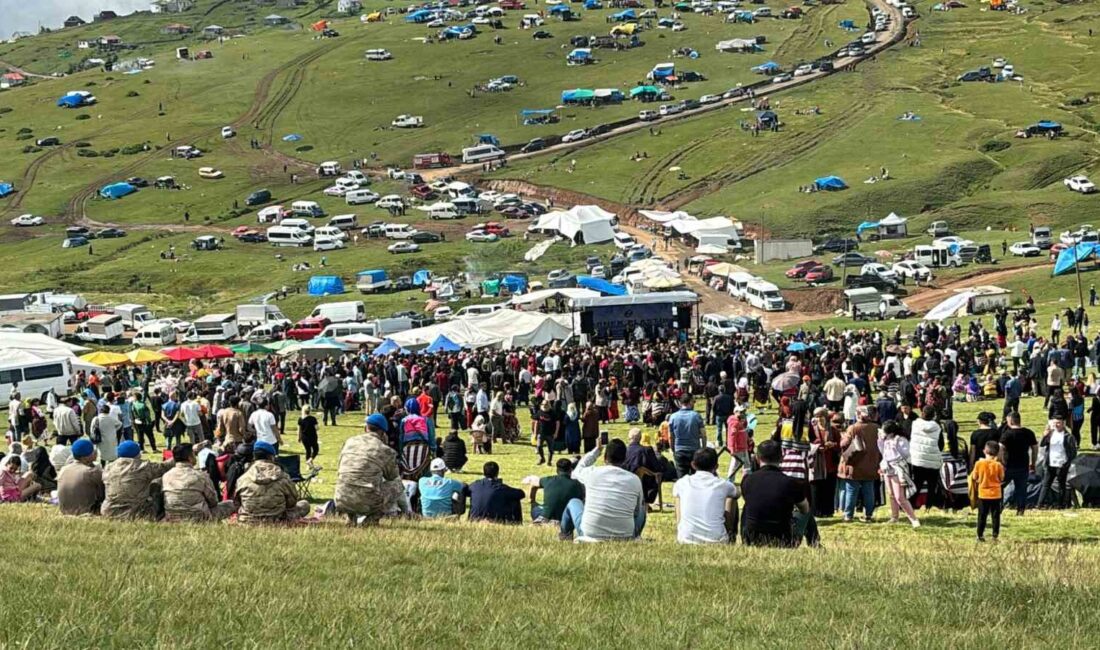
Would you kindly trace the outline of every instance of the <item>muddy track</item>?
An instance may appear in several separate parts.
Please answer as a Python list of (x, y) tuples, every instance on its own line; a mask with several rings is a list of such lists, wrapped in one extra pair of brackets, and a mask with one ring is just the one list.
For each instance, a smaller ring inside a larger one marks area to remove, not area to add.
[[(264, 145), (271, 146), (274, 136), (274, 125), (281, 114), (294, 99), (304, 83), (308, 66), (340, 45), (340, 41), (330, 41), (330, 43), (294, 60), (291, 64), (278, 71), (279, 74), (290, 68), (290, 74), (269, 102), (264, 103), (261, 109), (248, 118), (254, 128), (265, 131)], [(272, 76), (272, 83), (278, 74)], [(270, 91), (270, 81), (267, 87)]]

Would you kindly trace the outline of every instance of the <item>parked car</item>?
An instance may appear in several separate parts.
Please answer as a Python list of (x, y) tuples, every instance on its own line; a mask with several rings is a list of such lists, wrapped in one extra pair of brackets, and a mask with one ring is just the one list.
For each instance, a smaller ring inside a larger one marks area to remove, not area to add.
[(884, 264), (876, 262), (872, 262), (863, 265), (860, 270), (860, 275), (873, 275), (885, 280), (896, 282), (898, 281), (898, 274)]
[(834, 266), (849, 267), (861, 267), (866, 264), (874, 262), (873, 258), (854, 251), (835, 256), (831, 262)]
[(792, 279), (799, 279), (805, 276), (808, 271), (813, 268), (822, 264), (816, 260), (806, 260), (798, 262), (790, 269), (785, 272), (785, 277)]
[(472, 242), (495, 242), (499, 240), (499, 236), (493, 233), (490, 233), (483, 230), (475, 230), (467, 233), (465, 236), (465, 240)]
[(24, 214), (13, 218), (10, 222), (12, 226), (25, 227), (39, 226), (45, 223), (43, 217), (30, 214)]
[(69, 237), (63, 240), (62, 248), (73, 248), (90, 244), (87, 238), (80, 236), (76, 236), (74, 237)]
[(224, 177), (224, 173), (219, 170), (212, 167), (201, 167), (198, 171), (199, 177), (205, 179), (220, 179)]
[(551, 33), (547, 31), (543, 30), (538, 30), (531, 35), (535, 40), (548, 39), (553, 37)]
[(811, 268), (806, 272), (802, 279), (808, 283), (818, 283), (830, 281), (834, 279), (834, 272), (831, 266), (819, 264), (819, 265)]
[(579, 141), (587, 137), (587, 131), (583, 129), (575, 129), (562, 136), (561, 142), (566, 143)]
[(926, 282), (932, 280), (932, 273), (930, 269), (921, 262), (913, 261), (903, 261), (893, 264), (892, 269), (902, 281), (911, 280), (918, 282)]
[(759, 319), (746, 316), (736, 316), (731, 319), (733, 327), (737, 332), (744, 334), (756, 334), (762, 332), (763, 328)]
[(546, 141), (542, 138), (535, 138), (531, 140), (520, 149), (520, 153), (529, 153), (539, 151), (546, 148)]
[(238, 237), (238, 241), (245, 243), (266, 243), (268, 239), (265, 233), (254, 232), (250, 233), (246, 233)]
[(50, 137), (43, 138), (36, 140), (36, 145), (40, 147), (53, 146), (57, 146), (61, 144), (59, 137), (50, 136)]
[(129, 184), (135, 187), (141, 188), (148, 187), (149, 183), (147, 180), (141, 177), (130, 177), (125, 181)]
[(838, 253), (842, 253), (850, 251), (855, 251), (859, 249), (859, 242), (854, 239), (842, 239), (834, 238), (829, 239), (814, 247), (814, 252), (819, 254), (827, 252)]
[(1009, 246), (1009, 251), (1013, 256), (1032, 257), (1036, 257), (1041, 255), (1041, 250), (1036, 246), (1030, 242), (1016, 242)]
[(968, 71), (958, 76), (956, 80), (963, 82), (988, 81), (993, 81), (996, 77), (988, 67), (982, 67), (975, 70)]
[(410, 241), (400, 241), (389, 246), (387, 249), (391, 254), (414, 253), (420, 251), (420, 246)]
[(96, 237), (101, 239), (126, 237), (127, 232), (118, 228), (110, 227), (100, 230), (96, 233)]
[(1096, 186), (1086, 177), (1082, 175), (1078, 175), (1064, 179), (1064, 185), (1070, 190), (1084, 194), (1095, 193), (1097, 190)]

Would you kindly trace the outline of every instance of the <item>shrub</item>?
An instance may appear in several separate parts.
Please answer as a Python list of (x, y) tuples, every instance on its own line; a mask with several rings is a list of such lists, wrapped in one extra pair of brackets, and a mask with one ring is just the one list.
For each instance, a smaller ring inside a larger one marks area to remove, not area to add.
[(140, 95), (137, 91), (131, 90), (126, 95), (126, 97), (139, 97)]
[(143, 144), (135, 144), (123, 147), (119, 150), (121, 154), (126, 155), (131, 155), (135, 154), (140, 153), (145, 150)]
[(980, 144), (980, 151), (987, 153), (1003, 151), (1011, 146), (1010, 142), (998, 140), (990, 140)]
[(99, 153), (92, 149), (78, 149), (76, 154), (80, 157), (89, 157), (93, 158), (99, 156)]
[(11, 112), (14, 110), (10, 107), (0, 107), (0, 114), (6, 114)]
[(85, 120), (90, 119), (91, 116), (87, 114), (80, 114), (76, 116), (77, 121), (78, 120)]
[(27, 140), (33, 138), (33, 134), (27, 133), (21, 133), (17, 135), (16, 136), (16, 140)]
[(25, 134), (33, 132), (32, 131), (32, 129), (28, 127), (23, 127), (18, 130), (17, 133), (21, 135), (21, 134)]
[(296, 148), (297, 153), (298, 152), (306, 152), (311, 151), (314, 147), (311, 145), (303, 145)]
[(85, 142), (86, 141), (82, 141), (74, 144), (73, 146), (78, 149), (82, 148), (86, 148), (92, 146), (91, 143)]

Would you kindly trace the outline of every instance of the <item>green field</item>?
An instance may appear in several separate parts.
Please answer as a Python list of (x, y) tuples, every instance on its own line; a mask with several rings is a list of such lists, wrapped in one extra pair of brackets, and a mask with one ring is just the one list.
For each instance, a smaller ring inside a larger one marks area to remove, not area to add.
[[(376, 529), (349, 529), (338, 521), (298, 528), (250, 528), (226, 525), (145, 524), (64, 518), (45, 505), (10, 505), (0, 509), (0, 541), (16, 552), (13, 577), (0, 588), (10, 618), (1, 636), (5, 645), (44, 647), (291, 647), (456, 645), (464, 647), (610, 645), (615, 638), (644, 638), (652, 644), (700, 647), (747, 646), (832, 648), (1029, 646), (1039, 640), (1062, 647), (1085, 647), (1098, 618), (1087, 604), (1100, 587), (1099, 516), (1093, 511), (1029, 513), (1024, 519), (1006, 515), (1000, 545), (974, 544), (974, 514), (923, 514), (921, 530), (885, 523), (888, 512), (876, 510), (876, 524), (822, 522), (823, 550), (761, 550), (742, 547), (684, 547), (676, 545), (672, 510), (650, 514), (641, 543), (586, 546), (558, 542), (554, 528), (388, 520)], [(322, 480), (313, 491), (321, 498), (331, 494), (341, 440), (358, 432), (359, 415), (348, 414), (345, 425), (322, 430)], [(493, 455), (510, 485), (530, 474), (542, 474), (531, 446), (497, 444)], [(1000, 404), (957, 404), (956, 417), (966, 434), (977, 411)], [(1040, 400), (1025, 400), (1024, 423), (1038, 426)], [(695, 606), (688, 612), (669, 605), (686, 598)], [(626, 433), (622, 424), (610, 426), (613, 437)], [(456, 476), (467, 483), (478, 476), (468, 471)], [(773, 420), (764, 414), (760, 426), (765, 431)], [(472, 456), (471, 470), (487, 457)]]

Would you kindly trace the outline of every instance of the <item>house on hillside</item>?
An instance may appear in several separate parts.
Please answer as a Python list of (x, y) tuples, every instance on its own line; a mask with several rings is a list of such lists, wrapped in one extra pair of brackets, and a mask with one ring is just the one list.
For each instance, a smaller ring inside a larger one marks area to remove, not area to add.
[(294, 9), (302, 6), (307, 4), (307, 0), (276, 0), (274, 4), (279, 8), (290, 9)]
[(180, 23), (173, 23), (163, 27), (160, 33), (166, 34), (179, 35), (188, 34), (193, 31), (191, 26)]
[(339, 0), (337, 7), (338, 12), (348, 14), (359, 12), (362, 8), (361, 0)]
[(215, 37), (219, 36), (224, 32), (224, 28), (218, 25), (209, 25), (203, 28), (203, 35), (209, 37)]
[(94, 22), (100, 22), (110, 20), (118, 18), (118, 15), (115, 11), (105, 10), (100, 12), (94, 16)]
[(18, 72), (11, 72), (0, 75), (0, 89), (7, 89), (22, 85), (26, 83), (26, 77)]
[(277, 26), (289, 24), (290, 20), (283, 16), (276, 14), (272, 14), (264, 17), (264, 24), (268, 26)]
[(78, 16), (73, 15), (69, 17), (64, 21), (63, 26), (66, 28), (78, 27), (87, 23), (84, 20)]
[(86, 39), (82, 39), (77, 41), (77, 49), (91, 49), (93, 46), (93, 41), (91, 41)]
[(98, 38), (98, 43), (101, 47), (108, 48), (114, 48), (122, 45), (122, 38), (116, 35), (105, 35)]
[(194, 0), (157, 0), (151, 3), (150, 8), (151, 13), (181, 13), (189, 10), (194, 7)]

